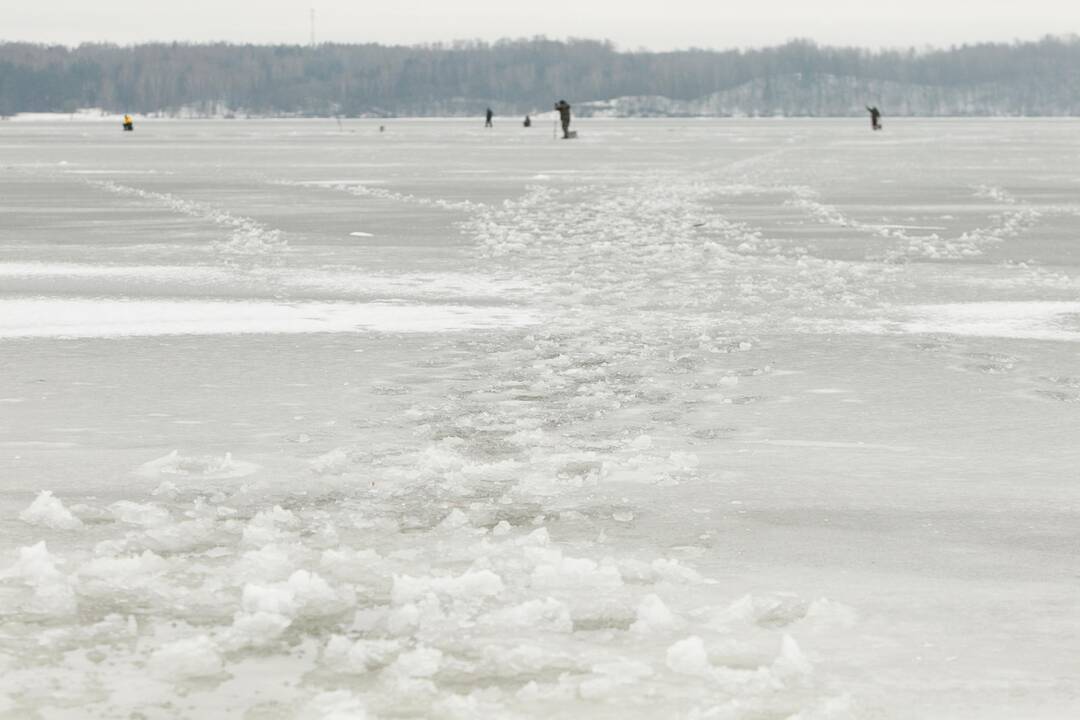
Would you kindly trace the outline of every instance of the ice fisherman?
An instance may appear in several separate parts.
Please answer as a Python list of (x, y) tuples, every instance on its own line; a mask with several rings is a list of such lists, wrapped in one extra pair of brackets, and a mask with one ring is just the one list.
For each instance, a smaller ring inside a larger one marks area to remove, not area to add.
[(564, 100), (560, 100), (554, 105), (554, 109), (559, 112), (560, 119), (563, 132), (563, 139), (569, 139), (570, 135), (569, 128), (571, 120), (571, 106)]
[(867, 109), (871, 117), (872, 130), (876, 131), (882, 129), (882, 126), (880, 122), (881, 113), (876, 106), (867, 106)]
[(526, 115), (524, 120), (523, 125), (526, 128), (530, 128), (532, 124), (532, 123), (531, 119), (529, 115)]
[(123, 124), (122, 126), (124, 131), (133, 131), (133, 118), (129, 114), (125, 114), (123, 118)]
[(493, 127), (493, 112), (490, 107), (486, 111), (486, 116), (485, 127)]

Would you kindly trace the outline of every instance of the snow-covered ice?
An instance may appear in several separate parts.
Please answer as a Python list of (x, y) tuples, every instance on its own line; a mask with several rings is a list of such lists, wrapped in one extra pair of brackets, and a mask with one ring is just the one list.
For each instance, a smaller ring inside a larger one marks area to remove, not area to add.
[(339, 333), (355, 333), (359, 331), (432, 332), (532, 324), (534, 318), (526, 311), (452, 305), (428, 306), (385, 303), (287, 302), (227, 300), (209, 301), (158, 299), (153, 300), (78, 298), (26, 298), (0, 301), (0, 338), (52, 337), (75, 338), (181, 335)]
[(458, 121), (143, 122), (135, 138), (109, 125), (30, 122), (0, 127), (0, 718), (634, 718), (843, 720), (869, 718), (1065, 718), (1080, 715), (1080, 592), (1075, 581), (1080, 451), (1080, 201), (1080, 124), (1073, 121), (896, 121), (872, 135), (860, 120), (584, 121), (573, 144), (508, 125), (490, 131)]

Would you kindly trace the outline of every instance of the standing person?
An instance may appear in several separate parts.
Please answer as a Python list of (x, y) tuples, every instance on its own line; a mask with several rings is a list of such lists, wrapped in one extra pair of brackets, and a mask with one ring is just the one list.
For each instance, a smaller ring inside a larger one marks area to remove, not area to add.
[(125, 114), (123, 118), (123, 131), (133, 131), (133, 119), (129, 114)]
[(532, 124), (532, 123), (531, 119), (529, 115), (526, 115), (523, 124), (525, 128), (530, 128)]
[(881, 113), (876, 106), (867, 106), (867, 110), (870, 112), (872, 129), (875, 131), (883, 129), (880, 122)]
[(571, 120), (571, 107), (565, 100), (561, 100), (555, 104), (554, 109), (559, 112), (561, 124), (563, 132), (563, 139), (569, 139), (570, 137), (569, 128)]
[(493, 127), (493, 112), (489, 107), (486, 112), (486, 118), (485, 127)]

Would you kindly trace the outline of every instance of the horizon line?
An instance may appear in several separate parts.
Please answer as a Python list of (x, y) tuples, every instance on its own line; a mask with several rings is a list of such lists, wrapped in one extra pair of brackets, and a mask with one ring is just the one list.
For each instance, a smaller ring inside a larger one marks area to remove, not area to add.
[(0, 38), (0, 45), (29, 45), (47, 48), (62, 47), (70, 51), (88, 47), (104, 47), (126, 49), (154, 46), (179, 46), (202, 47), (224, 46), (239, 47), (286, 47), (312, 50), (325, 47), (358, 47), (371, 46), (400, 49), (457, 51), (475, 49), (492, 49), (502, 45), (534, 43), (572, 44), (577, 43), (603, 45), (616, 54), (666, 54), (696, 52), (723, 54), (761, 51), (800, 44), (829, 49), (865, 51), (874, 54), (909, 52), (923, 53), (944, 52), (988, 46), (1011, 46), (1032, 45), (1045, 42), (1080, 43), (1080, 35), (1075, 32), (1045, 33), (1036, 38), (1003, 40), (981, 40), (948, 45), (912, 45), (876, 46), (828, 43), (805, 37), (792, 37), (782, 42), (756, 45), (717, 47), (690, 46), (659, 50), (646, 47), (624, 48), (609, 38), (567, 36), (560, 38), (543, 35), (514, 37), (506, 36), (493, 40), (478, 38), (463, 38), (423, 43), (390, 43), (375, 41), (324, 41), (313, 44), (300, 42), (250, 42), (227, 40), (170, 40), (152, 39), (125, 43), (106, 40), (85, 40), (76, 44), (57, 42)]

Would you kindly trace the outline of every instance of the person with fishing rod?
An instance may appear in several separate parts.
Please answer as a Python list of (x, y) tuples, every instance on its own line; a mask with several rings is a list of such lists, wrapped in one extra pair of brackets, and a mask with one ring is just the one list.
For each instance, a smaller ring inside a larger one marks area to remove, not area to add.
[(571, 135), (569, 129), (571, 118), (571, 106), (564, 100), (560, 100), (554, 105), (554, 109), (558, 111), (563, 132), (563, 139), (570, 139)]
[(877, 131), (883, 129), (880, 120), (881, 114), (879, 110), (876, 106), (867, 106), (866, 110), (870, 113), (872, 130)]

